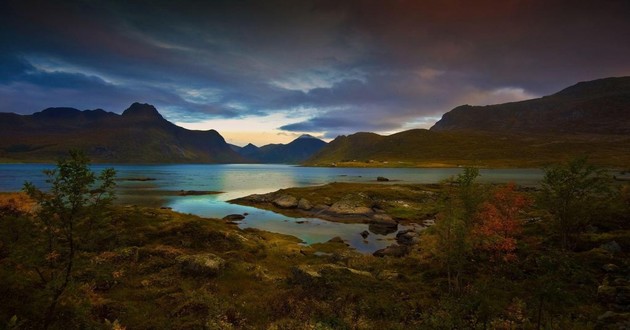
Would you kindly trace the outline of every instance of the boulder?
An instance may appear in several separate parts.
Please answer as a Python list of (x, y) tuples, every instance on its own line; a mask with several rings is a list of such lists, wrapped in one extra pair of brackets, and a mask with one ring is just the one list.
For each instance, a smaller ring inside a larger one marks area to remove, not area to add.
[(239, 221), (244, 219), (245, 217), (244, 215), (238, 214), (231, 214), (224, 217), (223, 216), (223, 220), (230, 221)]
[(390, 181), (389, 180), (389, 179), (385, 177), (379, 176), (377, 177), (377, 181), (384, 182)]
[(369, 232), (366, 230), (365, 230), (359, 234), (365, 239), (369, 236)]
[(371, 208), (363, 205), (360, 202), (348, 200), (342, 200), (333, 204), (325, 211), (328, 213), (339, 216), (350, 216), (367, 217), (371, 216), (374, 212)]
[(335, 237), (334, 237), (327, 241), (329, 243), (338, 243), (345, 244), (347, 245), (343, 239), (341, 237), (337, 236)]
[(374, 214), (369, 220), (369, 230), (373, 233), (381, 235), (386, 235), (397, 231), (398, 227), (398, 223), (394, 220), (387, 214)]
[(370, 224), (369, 224), (368, 228), (370, 232), (371, 232), (378, 235), (387, 235), (393, 233), (397, 231), (397, 227), (398, 226), (394, 227), (388, 225)]
[(217, 276), (222, 271), (226, 264), (225, 260), (211, 253), (203, 253), (205, 254), (183, 255), (176, 258), (178, 264), (182, 273), (187, 275), (202, 276)]
[(313, 207), (313, 205), (307, 199), (303, 198), (302, 198), (298, 201), (297, 208), (308, 211), (309, 209), (310, 211)]
[(405, 246), (400, 245), (396, 244), (393, 244), (383, 249), (378, 250), (373, 253), (374, 256), (381, 257), (389, 256), (392, 257), (402, 257), (408, 254), (409, 252), (408, 248)]
[(294, 196), (288, 195), (281, 195), (273, 200), (273, 204), (278, 207), (283, 208), (293, 208), (297, 207), (298, 203), (298, 201)]
[(411, 229), (401, 231), (397, 233), (396, 238), (398, 244), (403, 245), (414, 245), (420, 242), (420, 238), (418, 233)]
[(396, 228), (398, 224), (392, 217), (386, 214), (380, 213), (378, 214), (374, 214), (371, 218), (369, 222), (372, 224), (374, 224), (382, 226), (386, 226)]

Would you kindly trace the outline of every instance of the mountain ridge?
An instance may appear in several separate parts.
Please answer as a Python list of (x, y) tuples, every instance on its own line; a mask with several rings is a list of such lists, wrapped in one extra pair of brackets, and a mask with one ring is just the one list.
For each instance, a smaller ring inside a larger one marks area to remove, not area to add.
[(630, 77), (600, 79), (576, 84), (551, 95), (536, 99), (486, 106), (459, 106), (446, 113), (430, 130), (418, 129), (405, 131), (386, 136), (362, 132), (336, 138), (319, 152), (305, 162), (306, 165), (327, 166), (458, 166), (463, 165), (505, 167), (538, 166), (585, 155), (600, 165), (626, 167), (630, 161)]
[(445, 113), (442, 117), (430, 130), (435, 131), (464, 131), (514, 133), (520, 134), (525, 133), (582, 134), (630, 134), (630, 77), (613, 77), (577, 83), (558, 92), (544, 97), (516, 102), (482, 106), (461, 105)]
[(82, 149), (96, 162), (131, 163), (135, 162), (152, 163), (231, 163), (248, 161), (230, 148), (223, 137), (216, 130), (198, 131), (188, 130), (172, 123), (165, 119), (154, 106), (135, 102), (120, 115), (100, 109), (92, 110), (80, 110), (66, 107), (48, 108), (30, 115), (19, 115), (12, 113), (0, 113), (0, 158), (15, 161), (52, 161), (66, 154), (68, 149)]

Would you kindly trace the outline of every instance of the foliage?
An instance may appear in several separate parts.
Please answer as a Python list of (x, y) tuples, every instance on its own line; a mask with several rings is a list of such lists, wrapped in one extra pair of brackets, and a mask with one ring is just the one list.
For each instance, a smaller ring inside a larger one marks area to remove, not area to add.
[(545, 171), (544, 179), (541, 184), (541, 192), (539, 196), (539, 204), (550, 213), (555, 233), (560, 237), (561, 245), (565, 249), (571, 248), (574, 243), (575, 236), (583, 231), (587, 225), (591, 222), (597, 211), (601, 209), (611, 197), (611, 179), (606, 170), (595, 166), (588, 163), (586, 158), (577, 158), (567, 163), (548, 167)]
[(440, 211), (436, 217), (436, 223), (424, 237), (424, 248), (446, 271), (448, 280), (449, 292), (459, 292), (461, 288), (461, 276), (469, 261), (472, 251), (472, 245), (470, 233), (478, 206), (481, 200), (480, 187), (475, 181), (479, 174), (478, 169), (468, 167), (456, 177), (443, 183)]
[(523, 194), (516, 191), (516, 186), (512, 183), (495, 188), (490, 199), (482, 204), (478, 214), (479, 221), (473, 230), (473, 234), (478, 241), (479, 248), (483, 251), (488, 252), (493, 260), (514, 261), (516, 257), (515, 251), (517, 246), (516, 235), (521, 234), (521, 222), (519, 218), (520, 212), (531, 204), (530, 200)]
[(40, 257), (34, 263), (34, 268), (40, 278), (42, 284), (50, 294), (50, 305), (46, 308), (42, 328), (48, 328), (53, 321), (54, 312), (61, 296), (71, 283), (76, 254), (81, 250), (81, 243), (91, 239), (91, 231), (95, 224), (102, 216), (106, 206), (110, 205), (114, 197), (114, 181), (115, 171), (111, 169), (106, 169), (98, 176), (89, 169), (89, 161), (85, 155), (78, 151), (71, 151), (69, 159), (59, 160), (55, 169), (43, 171), (47, 177), (46, 181), (50, 186), (50, 191), (42, 191), (29, 182), (25, 183), (24, 189), (28, 195), (38, 203), (39, 207), (37, 218), (41, 221), (40, 228), (43, 235), (38, 243), (44, 246), (39, 246)]

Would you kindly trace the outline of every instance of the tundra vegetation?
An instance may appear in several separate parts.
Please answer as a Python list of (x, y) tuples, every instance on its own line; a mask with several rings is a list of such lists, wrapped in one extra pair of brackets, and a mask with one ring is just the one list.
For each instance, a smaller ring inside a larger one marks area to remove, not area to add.
[(27, 183), (24, 193), (0, 193), (0, 323), (8, 329), (377, 329), (614, 329), (628, 325), (629, 258), (626, 252), (630, 243), (630, 187), (614, 181), (582, 159), (548, 168), (539, 189), (526, 188), (511, 184), (493, 185), (477, 183), (478, 171), (468, 167), (460, 175), (436, 185), (364, 184), (339, 184), (282, 190), (299, 200), (308, 196), (313, 206), (357, 193), (371, 207), (378, 207), (399, 222), (420, 224), (435, 219), (435, 224), (419, 233), (419, 239), (411, 241), (403, 256), (376, 256), (357, 253), (338, 240), (306, 247), (293, 237), (251, 229), (242, 230), (229, 221), (176, 213), (165, 209), (112, 205), (114, 172), (91, 173), (86, 157), (74, 152), (69, 159), (58, 162), (57, 170), (49, 172), (50, 189), (43, 191)]

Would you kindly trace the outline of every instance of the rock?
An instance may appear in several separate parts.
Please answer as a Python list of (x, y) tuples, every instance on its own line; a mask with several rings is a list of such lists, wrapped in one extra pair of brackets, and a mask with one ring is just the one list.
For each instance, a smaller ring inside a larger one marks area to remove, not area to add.
[(206, 254), (187, 255), (183, 255), (176, 258), (176, 260), (179, 265), (181, 272), (188, 275), (217, 276), (225, 266), (226, 262), (221, 258), (213, 254), (205, 253)]
[(607, 243), (600, 245), (600, 249), (601, 248), (612, 253), (618, 253), (622, 252), (622, 250), (621, 246), (614, 240)]
[(418, 233), (411, 229), (401, 231), (396, 235), (396, 239), (399, 245), (412, 245), (416, 244), (420, 242), (420, 238)]
[(380, 176), (378, 176), (377, 179), (377, 181), (384, 182), (391, 181), (388, 178)]
[(244, 215), (238, 214), (231, 214), (224, 217), (223, 216), (223, 220), (230, 221), (239, 221), (244, 219), (245, 217)]
[(359, 234), (365, 239), (369, 236), (369, 232), (366, 230), (365, 230)]
[(435, 219), (426, 219), (428, 220), (423, 220), (422, 224), (427, 227), (429, 227), (435, 224)]
[(165, 210), (172, 210), (172, 207), (169, 207), (163, 206), (161, 207), (160, 208), (160, 209)]
[(373, 210), (369, 207), (364, 206), (357, 202), (348, 200), (341, 200), (331, 205), (325, 212), (338, 216), (351, 216), (368, 217), (373, 214)]
[(378, 250), (373, 253), (374, 256), (381, 257), (389, 256), (394, 257), (402, 257), (409, 253), (407, 246), (404, 246), (396, 244), (393, 244), (383, 249)]
[(385, 226), (393, 227), (397, 227), (398, 223), (394, 220), (389, 215), (385, 214), (375, 214), (371, 217), (370, 222), (371, 224), (375, 224)]
[(270, 202), (272, 201), (274, 196), (271, 194), (254, 194), (241, 198), (244, 200), (254, 203), (263, 203)]
[(390, 226), (386, 225), (374, 224), (369, 224), (368, 228), (370, 232), (371, 232), (378, 235), (387, 235), (393, 233), (397, 231), (397, 226), (395, 227)]
[(314, 207), (313, 206), (307, 199), (303, 198), (301, 198), (298, 203), (297, 206), (299, 209), (306, 210), (310, 210)]
[(337, 236), (335, 237), (334, 237), (327, 241), (329, 243), (338, 243), (345, 244), (347, 245), (343, 239), (341, 237)]
[(298, 201), (294, 196), (288, 195), (282, 195), (273, 200), (273, 204), (278, 207), (283, 208), (293, 208), (297, 207), (298, 203)]
[(398, 223), (394, 220), (387, 214), (374, 214), (369, 220), (369, 230), (373, 233), (381, 235), (386, 235), (392, 233), (396, 231), (398, 227)]

